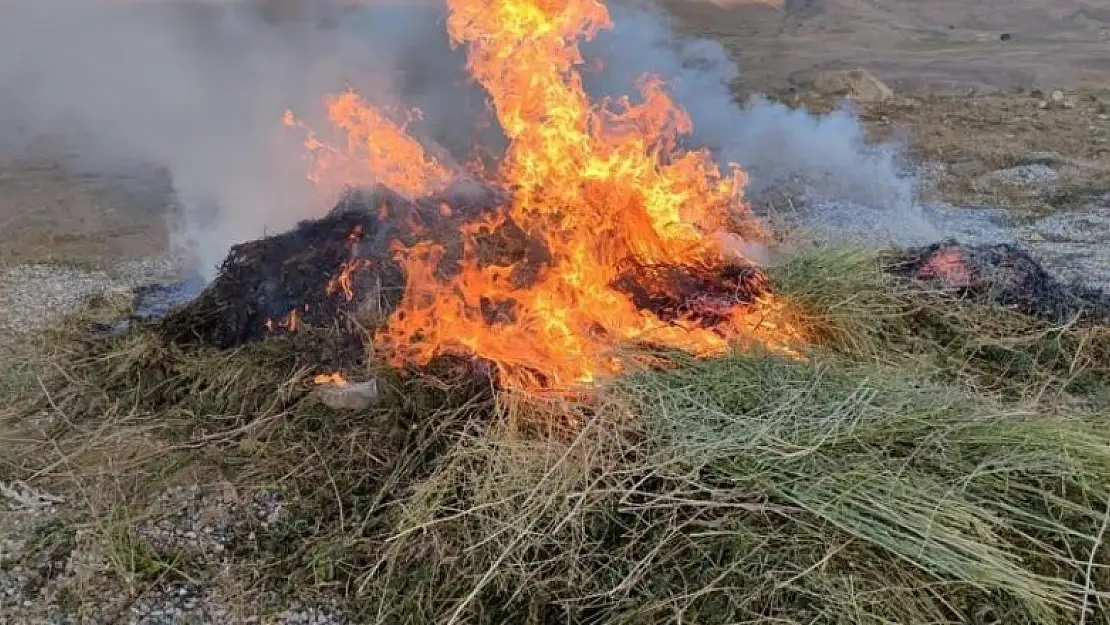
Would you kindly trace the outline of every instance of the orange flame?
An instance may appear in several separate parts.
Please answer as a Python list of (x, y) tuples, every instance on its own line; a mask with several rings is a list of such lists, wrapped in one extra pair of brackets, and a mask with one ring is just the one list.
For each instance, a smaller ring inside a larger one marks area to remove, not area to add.
[[(402, 300), (377, 338), (391, 350), (394, 364), (425, 363), (439, 354), (475, 355), (493, 362), (505, 384), (526, 387), (569, 388), (624, 370), (628, 364), (621, 352), (627, 344), (644, 343), (705, 355), (720, 354), (736, 343), (755, 342), (789, 353), (801, 334), (785, 320), (781, 303), (767, 296), (750, 305), (735, 305), (724, 312), (724, 322), (708, 329), (692, 319), (667, 320), (634, 304), (631, 296), (613, 286), (623, 267), (682, 266), (707, 271), (723, 268), (734, 250), (743, 247), (733, 229), (748, 237), (766, 236), (750, 217), (743, 195), (747, 175), (735, 166), (723, 173), (705, 151), (679, 151), (678, 138), (692, 129), (690, 119), (669, 97), (658, 79), (641, 81), (641, 100), (592, 103), (582, 87), (578, 41), (611, 26), (607, 8), (597, 0), (447, 0), (450, 13), (446, 26), (454, 43), (469, 46), (468, 70), (488, 92), (494, 113), (510, 142), (494, 182), (512, 195), (500, 214), (464, 227), (464, 252), (454, 276), (445, 279), (438, 270), (447, 250), (427, 240), (406, 248), (395, 243), (394, 252), (407, 278)], [(335, 120), (345, 130), (379, 146), (365, 149), (366, 167), (389, 172), (402, 191), (423, 192), (444, 186), (444, 170), (392, 135), (380, 139), (365, 129), (365, 121), (382, 119), (349, 94)], [(510, 221), (530, 236), (543, 240), (548, 260), (529, 284), (522, 286), (512, 280), (514, 267), (479, 262), (475, 236)]]
[(362, 224), (356, 224), (346, 236), (346, 247), (350, 251), (352, 259), (343, 263), (340, 267), (338, 273), (329, 280), (326, 286), (325, 294), (329, 296), (337, 292), (341, 293), (347, 301), (352, 301), (355, 295), (353, 281), (353, 273), (368, 268), (373, 264), (370, 260), (354, 258), (358, 251), (363, 234)]
[[(406, 134), (406, 124), (397, 124), (367, 103), (355, 93), (348, 91), (326, 98), (328, 115), (333, 124), (346, 133), (346, 149), (336, 148), (324, 142), (303, 122), (287, 110), (284, 120), (285, 126), (304, 129), (307, 134), (304, 144), (314, 159), (307, 178), (324, 191), (335, 192), (350, 186), (371, 186), (381, 183), (410, 198), (428, 194), (445, 186), (451, 180), (451, 172), (434, 158), (428, 155), (421, 144)], [(415, 109), (409, 113), (410, 121), (419, 118), (420, 112)]]
[(343, 375), (337, 372), (326, 374), (319, 374), (314, 377), (314, 383), (317, 385), (347, 386), (350, 384)]
[(932, 258), (923, 265), (920, 271), (920, 276), (928, 278), (937, 278), (950, 287), (963, 288), (971, 286), (973, 282), (973, 275), (966, 262), (959, 248), (951, 247), (935, 254)]
[(339, 273), (328, 281), (326, 289), (326, 295), (331, 295), (337, 292), (341, 293), (347, 301), (351, 301), (355, 295), (352, 281), (354, 272), (370, 267), (372, 262), (366, 259), (356, 259), (342, 263)]
[[(264, 327), (269, 333), (281, 329), (291, 332), (295, 332), (300, 329), (301, 325), (300, 314), (299, 310), (293, 308), (286, 316), (279, 320), (268, 319), (263, 323)], [(307, 303), (303, 308), (307, 312), (309, 309)]]

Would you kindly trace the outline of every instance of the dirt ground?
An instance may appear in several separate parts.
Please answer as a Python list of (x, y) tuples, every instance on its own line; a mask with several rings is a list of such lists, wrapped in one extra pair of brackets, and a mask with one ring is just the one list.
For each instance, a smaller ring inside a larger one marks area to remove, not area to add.
[(161, 254), (165, 244), (165, 218), (172, 203), (170, 181), (155, 175), (106, 176), (102, 173), (83, 171), (60, 158), (19, 159), (0, 166), (0, 230), (4, 235), (0, 248), (0, 265), (31, 261), (71, 262), (77, 264), (96, 264), (99, 259), (139, 259)]
[(1110, 57), (1110, 6), (1101, 0), (981, 0), (973, 3), (960, 0), (785, 0), (780, 8), (756, 0), (664, 0), (687, 29), (719, 39), (739, 61), (745, 87), (753, 89), (784, 89), (807, 80), (815, 71), (863, 66), (895, 88), (902, 90), (959, 93), (1038, 88), (1057, 89), (1107, 81), (1106, 67)]

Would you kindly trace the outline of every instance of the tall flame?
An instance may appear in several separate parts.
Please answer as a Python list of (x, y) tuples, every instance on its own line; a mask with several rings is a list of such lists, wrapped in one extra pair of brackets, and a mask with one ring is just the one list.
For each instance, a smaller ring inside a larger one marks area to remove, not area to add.
[[(692, 129), (689, 117), (669, 98), (659, 80), (646, 79), (641, 82), (641, 100), (591, 103), (577, 68), (583, 63), (578, 42), (611, 25), (607, 8), (597, 0), (449, 0), (448, 32), (454, 44), (469, 46), (468, 71), (487, 91), (495, 114), (509, 142), (495, 181), (512, 196), (499, 214), (464, 227), (464, 253), (457, 273), (446, 279), (437, 270), (446, 252), (441, 245), (428, 241), (394, 251), (407, 277), (404, 296), (379, 336), (396, 363), (425, 363), (440, 354), (476, 355), (493, 362), (507, 385), (570, 387), (622, 370), (621, 348), (630, 343), (649, 343), (703, 355), (722, 353), (734, 340), (751, 339), (784, 349), (796, 332), (776, 319), (779, 305), (769, 298), (725, 311), (725, 322), (711, 329), (689, 319), (667, 320), (636, 305), (630, 295), (614, 287), (624, 268), (669, 265), (711, 270), (726, 264), (725, 233), (742, 225), (747, 234), (764, 235), (750, 218), (742, 197), (747, 176), (736, 167), (722, 173), (707, 152), (678, 150), (678, 138)], [(535, 279), (522, 286), (513, 281), (514, 267), (479, 262), (475, 236), (509, 221), (545, 245), (548, 258)], [(440, 182), (440, 170), (393, 138), (381, 143), (380, 159), (405, 168), (396, 178), (406, 190), (423, 191)], [(365, 108), (341, 118), (375, 118)]]
[[(286, 126), (303, 128), (309, 133), (304, 143), (314, 159), (308, 178), (318, 186), (333, 191), (338, 191), (349, 186), (369, 186), (383, 184), (408, 197), (418, 197), (438, 190), (450, 180), (451, 172), (436, 159), (428, 155), (421, 144), (406, 134), (406, 125), (396, 123), (350, 90), (326, 99), (329, 120), (346, 134), (346, 147), (339, 149), (324, 142), (291, 112), (286, 112), (284, 122)], [(409, 112), (410, 118), (419, 116), (419, 110)]]

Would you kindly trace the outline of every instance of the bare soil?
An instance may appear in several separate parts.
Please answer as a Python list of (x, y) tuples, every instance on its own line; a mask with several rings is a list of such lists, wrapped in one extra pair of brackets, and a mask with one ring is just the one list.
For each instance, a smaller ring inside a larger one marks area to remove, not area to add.
[(138, 260), (163, 255), (167, 248), (167, 219), (173, 208), (172, 188), (165, 173), (145, 167), (120, 167), (118, 173), (110, 174), (83, 167), (63, 155), (38, 153), (33, 156), (24, 155), (0, 164), (0, 266), (31, 262), (48, 262), (100, 267), (105, 261)]
[(756, 89), (783, 89), (807, 81), (815, 71), (863, 66), (898, 90), (960, 93), (1037, 88), (1054, 89), (1107, 81), (1106, 67), (1110, 57), (1110, 8), (1102, 0), (981, 0), (973, 3), (960, 0), (786, 0), (779, 6), (748, 0), (663, 0), (688, 30), (717, 38), (738, 58), (745, 87)]

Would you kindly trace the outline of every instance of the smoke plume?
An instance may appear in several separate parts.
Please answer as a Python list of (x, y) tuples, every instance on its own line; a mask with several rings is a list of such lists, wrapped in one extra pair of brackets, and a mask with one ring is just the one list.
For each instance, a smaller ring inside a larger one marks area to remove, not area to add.
[[(327, 208), (305, 179), (303, 137), (281, 126), (282, 115), (288, 108), (314, 127), (323, 128), (322, 96), (351, 86), (376, 105), (421, 108), (425, 118), (412, 131), (464, 159), (477, 142), (494, 151), (502, 144), (479, 89), (465, 77), (465, 52), (448, 45), (440, 3), (366, 1), (359, 5), (338, 0), (135, 0), (15, 0), (6, 4), (0, 27), (0, 157), (13, 156), (41, 135), (60, 137), (85, 166), (106, 171), (141, 160), (169, 170), (184, 218), (175, 228), (178, 241), (190, 246), (202, 273), (210, 273), (232, 244), (291, 227), (299, 220), (321, 214)], [(860, 125), (848, 110), (822, 119), (759, 99), (737, 107), (727, 87), (736, 70), (717, 43), (675, 38), (661, 12), (649, 8), (611, 5), (616, 28), (585, 46), (590, 59), (602, 59), (603, 71), (587, 74), (588, 88), (597, 95), (635, 93), (635, 80), (646, 71), (661, 75), (695, 122), (691, 144), (712, 147), (723, 161), (736, 161), (749, 170), (755, 197), (785, 181), (803, 180), (814, 206), (834, 200), (877, 210), (905, 209), (913, 204), (913, 181), (900, 176), (896, 149), (865, 146)]]
[(711, 148), (725, 167), (731, 161), (739, 164), (750, 174), (748, 196), (758, 203), (770, 192), (786, 188), (797, 194), (799, 215), (793, 216), (827, 240), (853, 239), (875, 244), (917, 244), (937, 240), (938, 234), (917, 203), (918, 180), (907, 170), (900, 144), (866, 144), (864, 128), (852, 110), (846, 107), (829, 115), (818, 116), (759, 97), (737, 104), (730, 87), (740, 71), (719, 43), (705, 39), (676, 38), (662, 13), (651, 9), (650, 4), (620, 4), (612, 8), (614, 27), (587, 46), (588, 55), (605, 60), (603, 72), (587, 77), (592, 92), (613, 96), (635, 92), (635, 82), (646, 72), (664, 77), (674, 98), (690, 114), (694, 128), (691, 145)]

